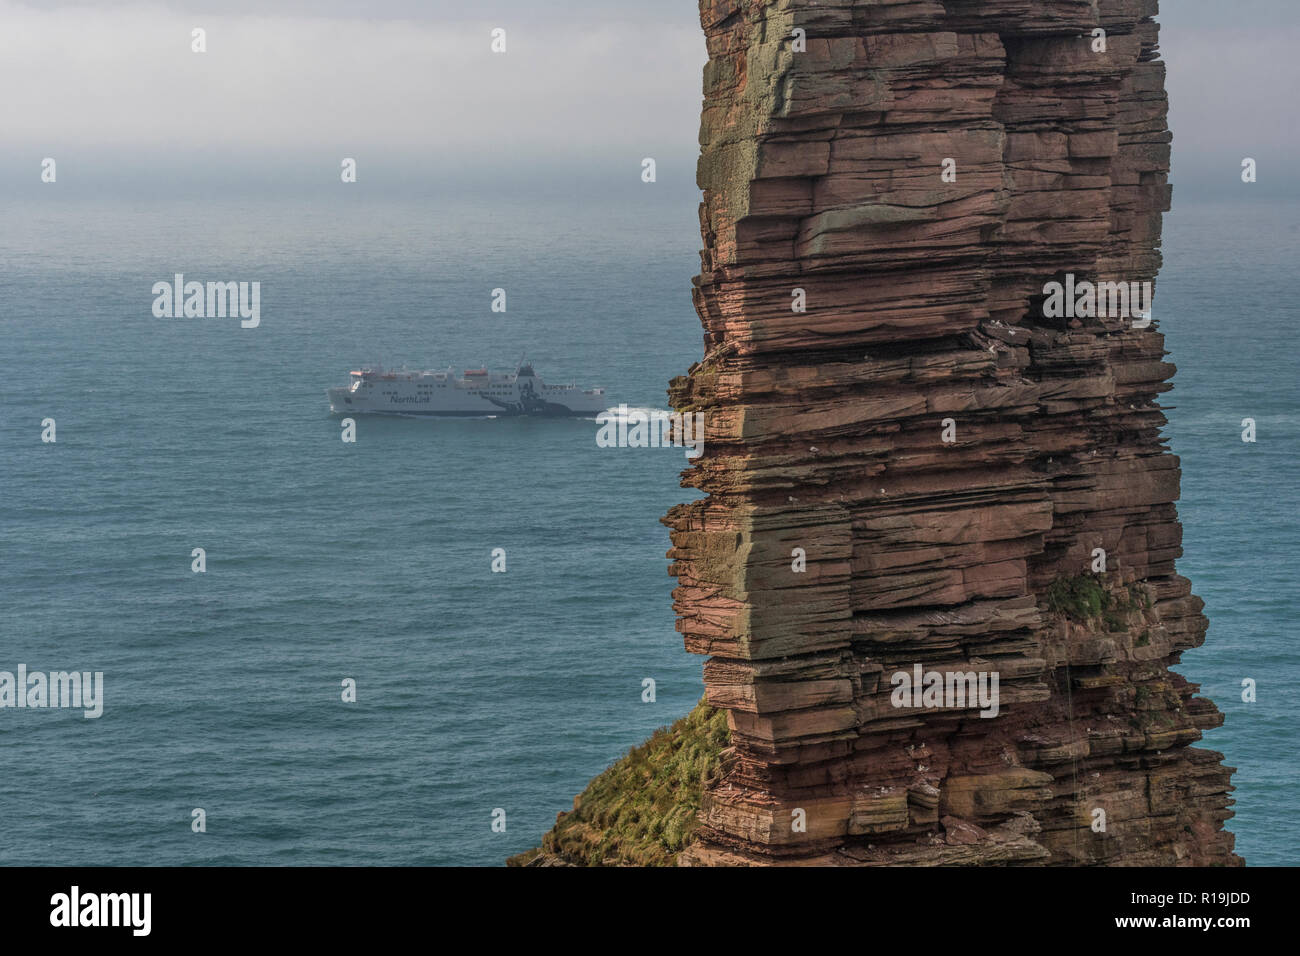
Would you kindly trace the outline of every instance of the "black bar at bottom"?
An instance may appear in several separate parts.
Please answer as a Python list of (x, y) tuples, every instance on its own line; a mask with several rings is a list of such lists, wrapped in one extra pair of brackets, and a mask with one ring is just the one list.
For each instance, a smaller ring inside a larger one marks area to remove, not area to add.
[(1294, 871), (1268, 868), (1206, 869), (683, 869), (671, 870), (300, 868), (0, 868), (0, 920), (7, 944), (29, 937), (82, 943), (113, 938), (127, 944), (161, 942), (364, 941), (411, 938), (450, 942), (449, 930), (468, 931), (485, 943), (511, 938), (567, 948), (614, 949), (689, 929), (682, 941), (705, 945), (709, 931), (731, 937), (733, 947), (749, 939), (769, 949), (778, 943), (773, 930), (793, 931), (804, 949), (819, 936), (843, 936), (873, 947), (883, 942), (992, 945), (996, 939), (1028, 941), (1041, 932), (1083, 943), (1096, 939), (1182, 940), (1193, 934), (1226, 946), (1255, 929), (1286, 929), (1283, 907)]

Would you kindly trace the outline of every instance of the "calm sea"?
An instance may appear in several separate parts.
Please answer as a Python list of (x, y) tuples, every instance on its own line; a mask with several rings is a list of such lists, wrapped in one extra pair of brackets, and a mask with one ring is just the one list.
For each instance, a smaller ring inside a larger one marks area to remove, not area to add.
[[(700, 356), (700, 330), (688, 296), (700, 245), (694, 203), (643, 197), (588, 204), (429, 198), (414, 202), (27, 201), (6, 205), (0, 245), (0, 669), (104, 671), (105, 715), (89, 721), (78, 711), (0, 711), (0, 862), (46, 864), (495, 864), (533, 844), (597, 771), (700, 698), (700, 659), (686, 654), (673, 627), (663, 511), (695, 494), (677, 486), (681, 449), (598, 449), (594, 422), (361, 420), (356, 444), (344, 444), (323, 392), (359, 363), (512, 367), (525, 350), (545, 380), (607, 385), (613, 403), (664, 408), (666, 382)], [(1181, 666), (1229, 716), (1207, 740), (1238, 767), (1238, 847), (1251, 863), (1296, 863), (1295, 655), (1287, 649), (1296, 616), (1297, 494), (1290, 467), (1297, 436), (1296, 356), (1284, 345), (1300, 317), (1287, 287), (1298, 255), (1295, 206), (1182, 206), (1166, 220), (1166, 262), (1155, 305), (1178, 371), (1169, 437), (1184, 466), (1185, 557), (1179, 565), (1208, 605), (1210, 640)], [(261, 281), (261, 327), (245, 331), (232, 319), (154, 319), (151, 286), (179, 271), (194, 279)], [(1241, 418), (1257, 420), (1258, 443), (1240, 442)], [(1259, 681), (1258, 703), (1240, 701), (1244, 677)], [(57, 444), (40, 442), (42, 419), (56, 419)], [(507, 313), (491, 312), (492, 289), (507, 289)], [(507, 573), (491, 573), (492, 549), (506, 549)], [(192, 549), (206, 549), (207, 573), (191, 572)], [(343, 679), (357, 681), (357, 703), (340, 702)], [(190, 832), (193, 809), (206, 811), (206, 834)], [(643, 679), (656, 681), (657, 702), (642, 702)], [(495, 809), (506, 811), (506, 832), (492, 831)]]

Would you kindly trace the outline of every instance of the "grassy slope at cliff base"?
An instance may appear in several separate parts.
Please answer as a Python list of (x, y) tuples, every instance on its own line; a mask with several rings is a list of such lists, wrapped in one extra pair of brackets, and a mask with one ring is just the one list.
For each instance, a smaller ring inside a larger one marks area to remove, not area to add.
[(671, 866), (691, 840), (698, 825), (698, 813), (706, 786), (721, 776), (730, 738), (725, 711), (714, 709), (701, 702), (688, 714), (669, 727), (657, 730), (645, 744), (635, 747), (597, 777), (575, 801), (573, 811), (559, 814), (554, 828), (544, 836), (542, 846), (508, 859), (508, 866), (593, 865)]

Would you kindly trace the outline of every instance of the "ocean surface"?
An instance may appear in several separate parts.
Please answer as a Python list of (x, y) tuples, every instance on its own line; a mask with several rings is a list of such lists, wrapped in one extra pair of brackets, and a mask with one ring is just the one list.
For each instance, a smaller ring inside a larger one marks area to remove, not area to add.
[[(678, 486), (682, 449), (599, 449), (594, 421), (359, 419), (357, 443), (345, 444), (323, 394), (358, 364), (511, 368), (525, 350), (544, 379), (607, 386), (612, 404), (665, 408), (665, 385), (702, 354), (689, 292), (700, 246), (694, 201), (642, 192), (595, 201), (425, 197), (417, 201), (24, 199), (4, 204), (0, 252), (0, 669), (103, 671), (104, 716), (85, 720), (80, 710), (0, 710), (0, 864), (495, 864), (533, 845), (594, 774), (699, 700), (701, 659), (686, 654), (673, 627), (663, 512), (696, 493)], [(1186, 555), (1178, 565), (1207, 603), (1210, 639), (1178, 668), (1227, 712), (1227, 726), (1206, 736), (1237, 770), (1237, 846), (1251, 864), (1297, 864), (1296, 653), (1297, 486), (1292, 471), (1297, 437), (1296, 302), (1289, 289), (1300, 247), (1295, 204), (1192, 205), (1175, 200), (1154, 307), (1178, 371), (1168, 436), (1182, 463)], [(191, 279), (261, 281), (261, 327), (241, 330), (237, 319), (154, 319), (152, 286), (179, 271)], [(1258, 702), (1241, 702), (1241, 679), (1258, 681)], [(1256, 419), (1258, 443), (1239, 440), (1244, 417)], [(507, 313), (491, 312), (492, 289), (507, 289)], [(56, 419), (57, 443), (41, 443), (44, 418)], [(492, 549), (506, 549), (506, 573), (492, 573)], [(206, 549), (206, 572), (191, 571), (192, 549)], [(344, 679), (356, 680), (356, 703), (340, 700)], [(206, 812), (206, 833), (191, 832), (193, 809)], [(656, 702), (642, 702), (643, 679), (656, 681)]]

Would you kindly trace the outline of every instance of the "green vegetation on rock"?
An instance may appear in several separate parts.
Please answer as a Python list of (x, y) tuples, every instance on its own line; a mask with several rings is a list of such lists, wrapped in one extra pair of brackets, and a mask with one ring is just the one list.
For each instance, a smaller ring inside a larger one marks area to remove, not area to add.
[(670, 727), (658, 729), (646, 743), (634, 748), (589, 783), (570, 813), (561, 814), (554, 828), (544, 837), (542, 847), (511, 858), (507, 864), (517, 866), (550, 861), (582, 865), (675, 865), (677, 854), (690, 843), (697, 825), (704, 789), (724, 773), (724, 752), (731, 741), (725, 712), (701, 703)]
[(1138, 585), (1130, 585), (1121, 593), (1104, 589), (1099, 576), (1088, 574), (1063, 576), (1052, 582), (1045, 594), (1048, 610), (1080, 622), (1101, 621), (1110, 632), (1127, 630), (1129, 615), (1143, 607), (1149, 607), (1150, 603)]

